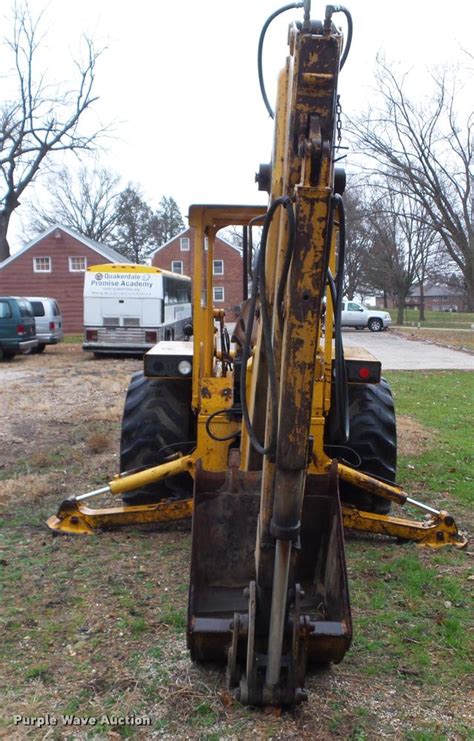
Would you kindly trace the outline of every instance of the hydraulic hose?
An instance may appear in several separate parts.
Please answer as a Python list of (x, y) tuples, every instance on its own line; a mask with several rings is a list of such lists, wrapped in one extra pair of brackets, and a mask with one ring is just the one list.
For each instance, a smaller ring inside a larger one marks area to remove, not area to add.
[[(273, 201), (266, 215), (263, 226), (262, 235), (255, 276), (252, 285), (249, 313), (249, 317), (242, 349), (242, 361), (240, 381), (240, 394), (243, 419), (247, 429), (251, 443), (255, 450), (262, 455), (274, 456), (276, 449), (276, 443), (278, 424), (278, 395), (275, 359), (272, 343), (272, 328), (266, 292), (265, 267), (266, 247), (269, 229), (275, 213), (279, 207), (284, 207), (287, 211), (289, 222), (289, 239), (286, 251), (292, 253), (295, 230), (294, 223), (294, 213), (291, 199), (286, 195)], [(251, 342), (257, 299), (260, 294), (262, 326), (272, 405), (272, 427), (268, 445), (264, 448), (258, 439), (253, 428), (248, 410), (246, 386), (246, 372), (248, 361), (250, 356)]]
[[(304, 28), (310, 27), (310, 1), (306, 0), (302, 2), (291, 3), (282, 7), (269, 16), (263, 26), (259, 37), (257, 58), (258, 68), (258, 75), (261, 94), (266, 108), (271, 119), (274, 119), (275, 115), (267, 96), (266, 91), (263, 74), (263, 46), (266, 33), (273, 20), (281, 14), (289, 10), (304, 7)], [(353, 28), (353, 23), (351, 13), (345, 6), (339, 5), (329, 5), (326, 7), (325, 26), (325, 31), (328, 32), (330, 28), (331, 18), (333, 13), (342, 12), (346, 17), (348, 28), (347, 37), (340, 63), (340, 69), (342, 70), (348, 56), (352, 42)]]
[(274, 112), (269, 102), (266, 92), (263, 75), (263, 46), (266, 32), (273, 20), (281, 14), (291, 9), (300, 8), (305, 6), (305, 2), (296, 2), (283, 6), (268, 17), (262, 28), (259, 39), (258, 48), (258, 73), (260, 89), (265, 106), (271, 119), (274, 119)]
[(332, 15), (338, 12), (342, 12), (346, 18), (348, 27), (347, 38), (341, 58), (340, 63), (340, 69), (341, 71), (346, 61), (351, 47), (353, 31), (353, 23), (351, 13), (345, 6), (339, 5), (326, 5), (325, 23), (324, 26), (326, 34), (329, 32)]
[(335, 206), (338, 212), (339, 226), (339, 244), (338, 267), (335, 281), (329, 270), (328, 279), (334, 310), (335, 358), (335, 401), (337, 417), (337, 426), (335, 436), (338, 443), (343, 444), (349, 440), (349, 421), (347, 376), (342, 338), (342, 305), (345, 255), (345, 212), (342, 198), (338, 193), (333, 196)]

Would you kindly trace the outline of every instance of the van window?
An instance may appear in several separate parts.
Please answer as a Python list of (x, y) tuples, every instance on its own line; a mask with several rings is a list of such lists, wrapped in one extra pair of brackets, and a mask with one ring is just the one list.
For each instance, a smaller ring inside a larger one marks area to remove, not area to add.
[(12, 315), (11, 308), (8, 302), (4, 300), (0, 301), (0, 319), (10, 318)]
[(45, 316), (45, 312), (43, 303), (40, 301), (30, 301), (31, 305), (33, 309), (34, 316), (36, 317), (40, 317)]
[(20, 299), (19, 301), (18, 299), (18, 305), (20, 309), (20, 312), (21, 316), (26, 317), (32, 317), (34, 316), (33, 311), (29, 302)]
[(53, 310), (53, 315), (55, 316), (59, 316), (61, 313), (60, 309), (56, 301), (54, 301), (52, 302)]

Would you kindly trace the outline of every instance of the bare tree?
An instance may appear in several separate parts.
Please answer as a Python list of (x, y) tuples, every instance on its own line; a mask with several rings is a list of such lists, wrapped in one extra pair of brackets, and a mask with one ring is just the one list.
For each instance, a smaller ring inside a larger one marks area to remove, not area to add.
[(424, 282), (427, 270), (440, 237), (428, 223), (423, 207), (409, 196), (398, 193), (395, 185), (395, 189), (391, 188), (391, 178), (386, 178), (385, 183), (381, 184), (381, 191), (374, 191), (368, 220), (372, 243), (369, 251), (365, 275), (368, 283), (394, 297), (397, 307), (397, 324), (403, 324), (403, 312), (411, 289), (419, 283), (422, 296)]
[(50, 205), (45, 208), (43, 198), (40, 205), (36, 202), (31, 203), (28, 231), (37, 234), (56, 224), (67, 226), (92, 239), (107, 244), (113, 240), (118, 218), (116, 203), (119, 193), (120, 176), (104, 168), (92, 168), (83, 167), (74, 175), (64, 167), (48, 176), (47, 184)]
[(469, 307), (473, 310), (474, 268), (474, 252), (472, 195), (473, 130), (474, 116), (470, 112), (461, 125), (458, 101), (467, 99), (456, 88), (454, 75), (450, 75), (447, 70), (433, 76), (434, 96), (430, 105), (426, 106), (412, 102), (405, 90), (405, 76), (400, 77), (391, 67), (381, 61), (378, 81), (380, 106), (357, 120), (351, 122), (349, 127), (356, 136), (362, 149), (375, 163), (372, 171), (390, 173), (392, 185), (402, 196), (407, 194), (422, 207), (427, 225), (438, 233), (447, 252), (463, 274)]
[(344, 294), (350, 300), (367, 285), (365, 276), (369, 255), (369, 247), (371, 243), (370, 231), (367, 222), (367, 211), (363, 202), (360, 189), (353, 188), (346, 191), (344, 195), (345, 212), (347, 229), (346, 230), (346, 246), (344, 272)]
[(20, 204), (20, 199), (25, 190), (35, 178), (43, 161), (53, 152), (69, 150), (73, 151), (91, 149), (101, 132), (81, 133), (79, 126), (84, 114), (97, 99), (93, 94), (96, 64), (100, 53), (94, 47), (90, 39), (85, 39), (86, 55), (84, 62), (76, 62), (77, 88), (69, 91), (64, 84), (61, 89), (48, 83), (45, 73), (37, 67), (37, 53), (42, 41), (39, 30), (40, 17), (34, 20), (27, 6), (15, 6), (10, 37), (5, 41), (12, 54), (17, 91), (13, 100), (3, 103), (0, 109), (0, 168), (3, 181), (0, 193), (0, 262), (10, 255), (7, 236), (11, 215)]

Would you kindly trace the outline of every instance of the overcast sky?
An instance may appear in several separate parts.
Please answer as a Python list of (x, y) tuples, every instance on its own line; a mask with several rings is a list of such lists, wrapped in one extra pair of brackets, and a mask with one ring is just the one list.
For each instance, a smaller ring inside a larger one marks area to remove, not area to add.
[[(116, 170), (124, 180), (139, 184), (150, 203), (156, 207), (162, 195), (174, 196), (185, 215), (190, 202), (265, 203), (265, 195), (257, 192), (253, 177), (259, 163), (269, 161), (273, 128), (259, 93), (256, 63), (258, 36), (265, 20), (284, 0), (178, 0), (127, 0), (50, 0), (28, 0), (33, 14), (44, 11), (43, 28), (45, 32), (43, 60), (52, 76), (60, 80), (67, 74), (69, 56), (77, 51), (81, 33), (93, 35), (97, 46), (107, 47), (98, 63), (96, 91), (100, 98), (94, 109), (103, 124), (113, 123), (114, 136), (101, 156), (101, 163)], [(400, 63), (401, 69), (412, 69), (416, 76), (420, 101), (427, 92), (422, 70), (467, 59), (460, 49), (473, 50), (474, 3), (468, 0), (450, 4), (427, 0), (346, 0), (355, 24), (352, 50), (341, 76), (340, 90), (343, 108), (350, 116), (366, 108), (371, 99), (376, 52), (383, 50), (387, 60)], [(287, 53), (286, 38), (289, 21), (302, 18), (302, 10), (293, 10), (278, 18), (269, 29), (264, 54), (265, 77), (270, 101), (274, 99), (276, 78)], [(325, 4), (312, 1), (312, 17), (322, 18)], [(11, 244), (18, 249), (18, 223)], [(342, 13), (334, 17), (344, 27)]]

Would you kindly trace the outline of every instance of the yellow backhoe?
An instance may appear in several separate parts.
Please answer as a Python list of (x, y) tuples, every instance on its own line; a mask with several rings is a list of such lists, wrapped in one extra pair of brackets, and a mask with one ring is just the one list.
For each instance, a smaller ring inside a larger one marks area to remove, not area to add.
[[(126, 398), (121, 440), (121, 473), (103, 488), (65, 500), (48, 523), (55, 532), (90, 533), (105, 527), (192, 518), (192, 550), (187, 635), (192, 659), (226, 663), (228, 684), (244, 704), (292, 704), (303, 700), (306, 669), (309, 665), (341, 661), (350, 644), (352, 629), (344, 550), (344, 528), (384, 534), (434, 547), (466, 544), (451, 516), (412, 499), (396, 483), (396, 437), (393, 401), (378, 360), (360, 349), (344, 356), (340, 325), (345, 243), (344, 172), (337, 167), (338, 77), (348, 54), (353, 22), (343, 6), (327, 6), (324, 21), (311, 20), (309, 1), (284, 7), (267, 20), (260, 41), (260, 59), (265, 32), (272, 19), (288, 8), (302, 7), (302, 21), (289, 26), (289, 54), (279, 77), (272, 162), (259, 168), (258, 186), (269, 193), (269, 206), (192, 205), (188, 221), (194, 229), (193, 342), (161, 342), (144, 357), (144, 372), (133, 376)], [(226, 329), (224, 312), (213, 307), (213, 252), (216, 233), (229, 225), (241, 225), (247, 235), (256, 224), (262, 227), (260, 247), (254, 260), (244, 243), (244, 267), (252, 267), (252, 288), (232, 345)], [(123, 505), (112, 509), (91, 509), (84, 502), (105, 492), (123, 496)], [(425, 518), (418, 521), (390, 516), (391, 502), (418, 507)], [(332, 19), (335, 13), (344, 12), (349, 26), (346, 42)]]

